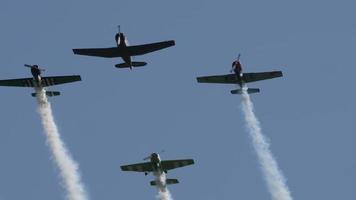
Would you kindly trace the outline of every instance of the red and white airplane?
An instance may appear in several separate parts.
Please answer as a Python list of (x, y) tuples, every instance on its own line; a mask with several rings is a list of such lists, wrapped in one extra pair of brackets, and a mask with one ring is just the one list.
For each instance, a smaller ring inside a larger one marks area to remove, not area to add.
[(259, 72), (255, 73), (243, 73), (242, 70), (242, 66), (240, 60), (240, 54), (239, 54), (237, 59), (232, 63), (232, 69), (231, 71), (233, 74), (222, 75), (197, 77), (197, 81), (200, 83), (213, 83), (232, 84), (236, 84), (240, 86), (240, 89), (232, 90), (231, 93), (234, 94), (241, 94), (245, 91), (248, 93), (256, 93), (260, 92), (260, 88), (247, 88), (246, 83), (258, 81), (275, 78), (284, 76), (283, 75), (281, 71), (279, 71)]

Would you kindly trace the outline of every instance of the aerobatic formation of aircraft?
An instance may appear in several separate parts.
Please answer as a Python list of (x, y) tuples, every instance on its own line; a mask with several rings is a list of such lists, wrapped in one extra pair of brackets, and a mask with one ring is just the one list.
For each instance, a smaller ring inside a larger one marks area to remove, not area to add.
[[(121, 166), (121, 170), (124, 171), (144, 172), (146, 176), (149, 172), (153, 172), (156, 175), (160, 176), (164, 173), (166, 173), (170, 170), (181, 167), (194, 164), (194, 160), (193, 159), (173, 160), (161, 160), (159, 154), (157, 153), (152, 153), (151, 155), (143, 159), (146, 160), (151, 160), (148, 162), (140, 163), (128, 165)], [(156, 185), (160, 186), (165, 187), (170, 184), (176, 184), (180, 182), (176, 179), (166, 179), (166, 181), (164, 182), (158, 180), (152, 181), (151, 180), (150, 185), (154, 186)]]
[(240, 60), (240, 55), (239, 53), (237, 60), (235, 60), (232, 64), (232, 68), (231, 72), (233, 72), (233, 74), (222, 75), (197, 77), (197, 81), (200, 83), (212, 83), (233, 84), (238, 84), (240, 87), (240, 89), (233, 90), (232, 89), (231, 94), (242, 94), (245, 89), (247, 93), (256, 93), (260, 92), (260, 88), (247, 88), (246, 83), (258, 81), (280, 77), (284, 76), (283, 75), (281, 71), (258, 72), (256, 73), (242, 73), (242, 66)]
[[(145, 66), (148, 63), (144, 62), (133, 61), (132, 57), (149, 53), (170, 47), (176, 45), (174, 40), (165, 41), (154, 43), (139, 45), (129, 46), (125, 36), (121, 31), (119, 26), (119, 30), (115, 37), (117, 46), (108, 48), (95, 48), (73, 49), (74, 54), (81, 55), (103, 57), (108, 58), (121, 57), (124, 62), (120, 64), (115, 65), (116, 68), (129, 68)], [(240, 88), (231, 91), (232, 94), (253, 93), (257, 93), (261, 90), (257, 88), (247, 88), (246, 84), (252, 82), (275, 78), (284, 76), (281, 71), (275, 71), (251, 73), (243, 73), (239, 54), (237, 59), (232, 64), (231, 74), (210, 76), (197, 77), (197, 81), (200, 83), (211, 83), (234, 84), (238, 85)], [(153, 173), (156, 177), (156, 180), (150, 181), (150, 185), (159, 187), (165, 189), (167, 185), (180, 183), (177, 179), (168, 179), (162, 180), (158, 177), (163, 177), (170, 170), (195, 164), (193, 159), (171, 160), (161, 160), (159, 153), (153, 153), (144, 159), (146, 162), (120, 166), (122, 171), (126, 171), (143, 172), (146, 176), (149, 173)], [(54, 76), (42, 77), (41, 74), (44, 70), (37, 65), (29, 65), (25, 64), (25, 66), (30, 68), (33, 77), (28, 78), (0, 80), (0, 86), (31, 87), (35, 89), (35, 91), (50, 86), (68, 83), (77, 81), (81, 81), (81, 77), (78, 75), (62, 76)], [(57, 96), (61, 93), (57, 91), (46, 91), (46, 96)], [(36, 91), (31, 96), (36, 97)]]
[(114, 67), (121, 68), (129, 68), (145, 66), (148, 63), (144, 62), (134, 62), (131, 57), (134, 56), (141, 55), (167, 48), (175, 45), (175, 41), (173, 40), (147, 44), (131, 46), (128, 45), (125, 35), (120, 31), (120, 25), (119, 28), (119, 32), (116, 34), (115, 39), (118, 47), (104, 48), (91, 48), (77, 49), (73, 49), (74, 54), (90, 56), (103, 57), (108, 58), (121, 57), (125, 63), (118, 64)]
[[(31, 78), (12, 79), (6, 80), (0, 80), (0, 86), (6, 86), (23, 87), (42, 88), (50, 86), (68, 83), (77, 81), (81, 81), (81, 77), (79, 75), (63, 76), (57, 76), (41, 77), (41, 72), (45, 70), (38, 67), (40, 66), (36, 65), (29, 65), (25, 64), (25, 67), (30, 67), (31, 71), (33, 77)], [(60, 92), (56, 91), (46, 91), (46, 95), (49, 96), (56, 96), (60, 95)], [(32, 93), (32, 96), (35, 97), (37, 93)]]

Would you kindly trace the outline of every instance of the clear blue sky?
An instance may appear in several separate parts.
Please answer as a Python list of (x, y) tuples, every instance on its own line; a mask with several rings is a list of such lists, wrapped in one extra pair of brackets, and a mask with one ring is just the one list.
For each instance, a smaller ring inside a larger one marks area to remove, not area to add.
[[(356, 71), (355, 56), (356, 39), (355, 2), (343, 0), (337, 1), (308, 0), (294, 1), (271, 0), (215, 1), (138, 1), (134, 0), (118, 1), (89, 1), (1, 0), (0, 5), (1, 36), (0, 41), (0, 79), (30, 77), (29, 71), (23, 67), (23, 63), (38, 64), (46, 69), (45, 75), (81, 74), (82, 82), (55, 87), (64, 95), (51, 99), (56, 120), (63, 138), (75, 159), (80, 165), (83, 179), (91, 199), (120, 200), (155, 200), (156, 190), (148, 184), (153, 177), (140, 174), (120, 172), (119, 166), (140, 161), (151, 152), (165, 150), (162, 159), (193, 158), (197, 161), (195, 166), (175, 170), (168, 174), (168, 178), (178, 178), (182, 183), (169, 187), (175, 200), (185, 200), (270, 199), (245, 127), (240, 108), (240, 97), (229, 94), (233, 86), (196, 84), (195, 76), (228, 73), (233, 59), (241, 52), (245, 71), (284, 70), (284, 78), (251, 84), (261, 88), (261, 93), (252, 97), (265, 134), (271, 139), (273, 152), (288, 181), (294, 199), (354, 199), (356, 195), (356, 171), (354, 118), (356, 100), (354, 79)], [(1, 101), (0, 168), (0, 200), (35, 199), (64, 200), (64, 192), (59, 183), (58, 171), (54, 168), (36, 109), (35, 99), (30, 96), (31, 90), (18, 88), (0, 88)], [(176, 46), (162, 51), (135, 58), (135, 60), (149, 62), (146, 67), (132, 70), (119, 70), (113, 67), (121, 59), (107, 59), (72, 55), (72, 48), (115, 46), (114, 36), (120, 23), (131, 45), (171, 39), (176, 39)]]

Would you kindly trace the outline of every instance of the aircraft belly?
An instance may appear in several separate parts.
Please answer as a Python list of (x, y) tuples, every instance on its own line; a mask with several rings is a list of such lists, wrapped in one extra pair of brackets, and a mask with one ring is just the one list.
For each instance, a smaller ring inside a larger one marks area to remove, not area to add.
[(124, 62), (131, 66), (131, 57), (129, 56), (123, 56), (122, 58)]

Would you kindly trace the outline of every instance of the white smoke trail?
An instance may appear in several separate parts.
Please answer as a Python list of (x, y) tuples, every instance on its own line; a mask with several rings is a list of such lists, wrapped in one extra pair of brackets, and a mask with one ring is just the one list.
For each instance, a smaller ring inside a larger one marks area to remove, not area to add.
[(258, 157), (264, 177), (267, 183), (268, 188), (274, 200), (292, 200), (292, 198), (288, 186), (286, 185), (286, 181), (282, 173), (279, 169), (278, 165), (269, 148), (270, 144), (262, 133), (260, 124), (257, 118), (254, 113), (253, 104), (248, 93), (247, 94), (246, 89), (243, 89), (242, 100), (242, 109), (244, 113), (247, 126), (248, 130)]
[(42, 124), (44, 128), (47, 139), (47, 142), (50, 148), (55, 163), (59, 169), (62, 180), (64, 184), (64, 187), (67, 192), (67, 199), (72, 200), (84, 200), (88, 199), (84, 188), (83, 184), (80, 179), (80, 175), (78, 165), (72, 158), (68, 150), (65, 145), (61, 139), (56, 125), (53, 117), (52, 112), (51, 106), (47, 99), (44, 88), (39, 88), (35, 90), (37, 94), (36, 96), (39, 108), (39, 113), (41, 117)]
[(154, 174), (157, 188), (158, 190), (158, 195), (157, 197), (162, 200), (173, 200), (173, 199), (166, 185), (166, 174), (164, 173), (159, 173), (155, 172)]

